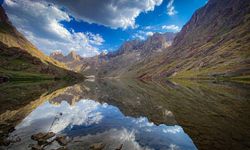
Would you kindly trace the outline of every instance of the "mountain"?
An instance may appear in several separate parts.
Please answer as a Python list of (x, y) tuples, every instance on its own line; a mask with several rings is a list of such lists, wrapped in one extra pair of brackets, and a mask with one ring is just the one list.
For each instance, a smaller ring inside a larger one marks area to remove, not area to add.
[(101, 53), (97, 56), (92, 57), (84, 58), (78, 55), (73, 51), (69, 53), (69, 54), (65, 56), (60, 52), (56, 51), (50, 54), (50, 57), (54, 59), (63, 63), (74, 71), (83, 73), (88, 76), (92, 75), (102, 77), (107, 77), (107, 76), (111, 77), (122, 76), (131, 68), (128, 67), (133, 67), (134, 64), (144, 61), (146, 59), (150, 58), (156, 54), (161, 52), (165, 48), (170, 46), (175, 36), (175, 33), (168, 32), (163, 34), (157, 33), (154, 34), (144, 41), (138, 40), (134, 40), (128, 41), (123, 43), (120, 48), (116, 51), (107, 53)]
[(99, 62), (98, 71), (97, 75), (101, 77), (134, 77), (135, 75), (134, 69), (139, 67), (140, 64), (144, 64), (149, 61), (171, 45), (175, 36), (175, 33), (168, 32), (163, 34), (157, 33), (156, 33), (146, 39), (145, 41), (135, 40), (125, 42), (117, 51), (109, 53), (108, 54), (103, 56), (99, 56)]
[(60, 62), (67, 62), (65, 60), (65, 56), (63, 55), (61, 51), (55, 51), (51, 53), (50, 56), (52, 58)]
[(71, 79), (82, 78), (82, 76), (74, 72), (68, 70), (64, 64), (54, 60), (44, 54), (40, 51), (31, 43), (19, 32), (17, 30), (11, 23), (8, 18), (2, 6), (0, 6), (0, 80), (28, 80), (33, 79), (31, 80), (44, 79), (64, 78)]
[[(175, 37), (169, 35), (154, 34), (153, 36), (142, 42), (136, 40), (126, 42), (115, 52), (106, 55), (101, 64), (98, 71), (98, 75), (102, 77), (130, 77), (144, 79), (181, 78), (211, 79), (211, 78), (234, 79), (250, 79), (250, 19), (250, 4), (248, 0), (209, 0), (205, 6), (197, 10), (193, 15), (190, 20)], [(165, 40), (167, 35), (169, 39)]]
[(120, 48), (116, 51), (90, 58), (85, 58), (79, 61), (70, 61), (65, 64), (70, 67), (79, 72), (83, 72), (88, 75), (94, 75), (100, 77), (136, 78), (145, 79), (183, 78), (206, 79), (250, 79), (250, 20), (250, 5), (249, 0), (209, 0), (206, 5), (196, 11), (191, 18), (178, 34), (170, 33), (161, 34), (157, 33), (149, 37), (144, 41), (136, 40), (128, 41), (122, 44)]
[(76, 51), (72, 51), (65, 57), (66, 59), (66, 61), (79, 61), (81, 58), (82, 57), (75, 52)]
[(195, 12), (190, 20), (177, 35), (174, 40), (172, 46), (165, 50), (157, 57), (139, 67), (134, 68), (136, 71), (136, 77), (143, 79), (162, 78), (170, 77), (179, 78), (241, 78), (246, 79), (250, 77), (250, 20), (250, 5), (249, 0), (209, 0), (206, 5)]
[(85, 58), (83, 58), (74, 51), (71, 51), (68, 55), (64, 56), (61, 52), (55, 51), (50, 54), (50, 57), (62, 63), (63, 63), (69, 68), (74, 71), (81, 73), (83, 73), (86, 68), (87, 67), (89, 62), (91, 61), (87, 58), (88, 61), (87, 62)]
[(83, 58), (74, 51), (71, 51), (68, 55), (64, 56), (60, 51), (54, 51), (56, 52), (52, 52), (50, 55), (50, 57), (60, 62), (66, 63), (68, 62), (79, 61)]

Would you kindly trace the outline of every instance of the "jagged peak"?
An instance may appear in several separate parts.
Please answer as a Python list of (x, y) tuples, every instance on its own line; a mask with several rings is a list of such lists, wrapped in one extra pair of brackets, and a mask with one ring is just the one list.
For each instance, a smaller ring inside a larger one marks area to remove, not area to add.
[(80, 60), (82, 58), (79, 54), (78, 55), (76, 51), (73, 50), (69, 52), (68, 55), (65, 56), (66, 60), (69, 61)]
[(78, 55), (76, 51), (72, 50), (73, 51), (70, 51), (68, 55)]
[(67, 56), (66, 54), (66, 57), (70, 57), (74, 59), (76, 59), (76, 58), (81, 56), (79, 55), (78, 55), (76, 51), (73, 50), (69, 52)]

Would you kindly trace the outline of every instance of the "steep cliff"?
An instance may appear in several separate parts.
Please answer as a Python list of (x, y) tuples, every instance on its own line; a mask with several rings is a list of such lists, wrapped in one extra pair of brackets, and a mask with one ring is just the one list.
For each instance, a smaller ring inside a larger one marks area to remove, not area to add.
[(137, 69), (137, 77), (146, 79), (147, 78), (163, 78), (167, 77), (184, 78), (249, 78), (250, 72), (250, 31), (250, 4), (248, 0), (210, 0), (206, 5), (195, 12), (190, 20), (177, 35), (171, 47), (164, 51), (161, 55), (145, 65)]

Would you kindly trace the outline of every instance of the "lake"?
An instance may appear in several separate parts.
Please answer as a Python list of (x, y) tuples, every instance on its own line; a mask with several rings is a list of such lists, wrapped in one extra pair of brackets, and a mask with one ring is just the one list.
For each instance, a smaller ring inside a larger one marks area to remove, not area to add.
[(7, 83), (1, 84), (0, 91), (0, 98), (1, 102), (0, 111), (0, 149), (20, 150), (35, 149), (63, 149), (124, 150), (192, 150), (235, 149), (239, 150), (250, 149), (250, 84), (231, 82), (182, 80), (158, 82), (150, 82), (130, 80), (109, 80), (85, 81), (81, 83), (71, 84), (58, 82), (14, 83)]

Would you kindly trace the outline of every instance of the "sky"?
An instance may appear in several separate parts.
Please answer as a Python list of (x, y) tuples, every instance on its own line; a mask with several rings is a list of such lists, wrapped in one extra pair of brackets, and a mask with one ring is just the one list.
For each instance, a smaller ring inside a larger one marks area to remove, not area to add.
[(149, 36), (156, 32), (164, 33), (165, 32), (179, 32), (183, 26), (191, 17), (195, 10), (205, 5), (207, 0), (123, 0), (40, 0), (0, 0), (0, 1), (11, 21), (17, 28), (29, 40), (42, 51), (48, 55), (54, 51), (60, 51), (64, 54), (66, 54), (73, 50), (84, 57), (90, 57), (98, 54), (104, 51), (116, 51), (122, 43), (129, 40), (137, 39), (144, 40)]

